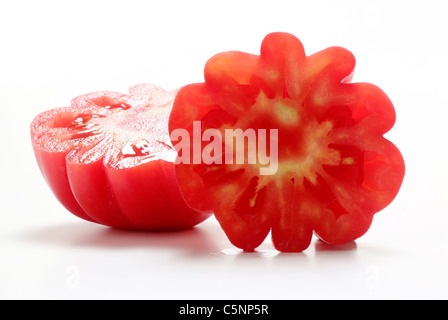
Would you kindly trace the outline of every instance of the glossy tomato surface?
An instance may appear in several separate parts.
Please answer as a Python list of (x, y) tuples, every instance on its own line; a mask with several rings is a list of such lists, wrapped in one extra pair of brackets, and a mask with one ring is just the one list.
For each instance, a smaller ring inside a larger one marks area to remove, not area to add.
[[(405, 169), (403, 158), (396, 146), (382, 136), (394, 126), (395, 111), (391, 101), (381, 89), (370, 83), (350, 83), (356, 60), (350, 51), (340, 47), (332, 47), (307, 56), (301, 43), (295, 36), (285, 33), (271, 33), (262, 42), (260, 55), (234, 51), (216, 54), (205, 65), (205, 82), (185, 86), (179, 92), (175, 100), (169, 123), (169, 129), (172, 134), (181, 128), (188, 129), (191, 149), (186, 151), (185, 144), (171, 136), (172, 142), (178, 153), (176, 171), (182, 194), (190, 206), (206, 213), (213, 212), (230, 240), (237, 247), (250, 251), (258, 247), (271, 231), (274, 246), (281, 252), (301, 252), (309, 246), (313, 233), (329, 244), (343, 244), (354, 240), (363, 235), (370, 227), (374, 214), (386, 207), (396, 197), (403, 180)], [(245, 133), (277, 130), (277, 138), (266, 137), (266, 150), (277, 151), (277, 168), (272, 174), (261, 174), (260, 168), (268, 166), (265, 159), (247, 143), (245, 147), (245, 160), (249, 159), (251, 153), (257, 153), (257, 162), (227, 162), (228, 152), (232, 152), (231, 159), (236, 154), (235, 143), (225, 139), (228, 129)], [(213, 136), (214, 146), (222, 145), (221, 151), (208, 145), (209, 135), (201, 141), (198, 160), (197, 123), (200, 123), (201, 137), (209, 129), (215, 130)], [(203, 158), (204, 154), (213, 156), (214, 162)], [(184, 156), (190, 153), (190, 162)]]
[(120, 228), (150, 230), (167, 230), (189, 228), (205, 220), (210, 215), (190, 209), (182, 198), (177, 184), (174, 167), (176, 153), (171, 145), (168, 133), (168, 119), (177, 90), (168, 92), (157, 86), (149, 84), (142, 84), (131, 87), (128, 94), (113, 92), (95, 92), (80, 96), (72, 100), (70, 107), (58, 108), (41, 113), (33, 121), (31, 125), (32, 143), (39, 168), (57, 198), (70, 212), (83, 219), (112, 227)]

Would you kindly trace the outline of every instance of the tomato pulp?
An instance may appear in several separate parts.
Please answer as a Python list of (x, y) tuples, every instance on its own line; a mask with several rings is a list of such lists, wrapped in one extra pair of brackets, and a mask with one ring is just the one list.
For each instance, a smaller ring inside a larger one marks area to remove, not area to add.
[[(332, 47), (306, 57), (302, 43), (295, 36), (285, 33), (271, 33), (262, 42), (260, 55), (234, 51), (220, 53), (209, 59), (205, 66), (205, 82), (188, 85), (180, 89), (175, 99), (169, 122), (170, 134), (181, 128), (189, 132), (191, 150), (179, 147), (179, 140), (171, 140), (181, 160), (175, 167), (182, 194), (190, 206), (205, 213), (213, 212), (231, 242), (236, 246), (250, 252), (261, 244), (271, 231), (274, 246), (280, 251), (289, 252), (303, 251), (309, 246), (313, 233), (329, 244), (341, 244), (352, 241), (363, 235), (370, 227), (374, 214), (389, 205), (398, 193), (404, 176), (405, 168), (402, 156), (396, 146), (382, 136), (394, 126), (395, 111), (391, 101), (381, 89), (370, 83), (351, 83), (356, 60), (350, 51), (340, 47)], [(271, 174), (259, 174), (266, 163), (257, 151), (245, 145), (245, 160), (249, 159), (252, 153), (257, 153), (257, 162), (226, 162), (229, 150), (236, 153), (234, 141), (220, 140), (230, 128), (244, 133), (265, 130), (277, 130), (279, 137), (267, 143), (267, 149), (277, 148), (276, 170)], [(211, 154), (216, 161), (198, 161), (195, 138), (199, 122), (202, 136), (210, 129), (220, 134), (213, 135), (214, 145), (223, 145), (210, 153), (209, 145), (202, 144), (200, 156)], [(191, 159), (184, 159), (186, 150)]]

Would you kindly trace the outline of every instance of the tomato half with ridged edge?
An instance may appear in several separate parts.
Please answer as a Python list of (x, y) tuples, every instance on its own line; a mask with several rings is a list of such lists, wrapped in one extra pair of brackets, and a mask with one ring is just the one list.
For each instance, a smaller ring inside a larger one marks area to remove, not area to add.
[(129, 94), (106, 91), (93, 92), (74, 98), (71, 102), (71, 106), (52, 109), (38, 115), (31, 123), (32, 144), (38, 165), (45, 179), (58, 200), (72, 213), (82, 219), (115, 228), (134, 229), (156, 231), (182, 229), (189, 228), (207, 219), (211, 215), (190, 208), (184, 201), (177, 184), (174, 167), (175, 152), (171, 144), (168, 133), (168, 119), (177, 90), (166, 91), (156, 85), (148, 84), (140, 84), (129, 88)]
[[(307, 57), (301, 42), (291, 34), (279, 32), (269, 34), (264, 38), (259, 55), (236, 51), (223, 52), (211, 57), (205, 65), (205, 82), (188, 85), (180, 89), (175, 99), (169, 122), (172, 143), (178, 152), (176, 171), (182, 194), (189, 205), (205, 213), (213, 212), (230, 241), (237, 247), (249, 251), (255, 250), (271, 232), (275, 249), (284, 252), (300, 252), (309, 247), (314, 234), (327, 243), (336, 245), (350, 242), (364, 235), (370, 227), (375, 214), (390, 204), (396, 196), (404, 179), (405, 167), (403, 158), (397, 147), (383, 136), (394, 126), (396, 115), (392, 102), (380, 88), (370, 83), (351, 83), (356, 60), (351, 52), (341, 47), (330, 47)], [(237, 129), (239, 134), (245, 161), (237, 161)], [(188, 130), (188, 135), (175, 134), (181, 129)], [(271, 170), (270, 174), (262, 173), (261, 168)], [(248, 143), (255, 136), (255, 143)], [(189, 144), (182, 141), (189, 138)]]

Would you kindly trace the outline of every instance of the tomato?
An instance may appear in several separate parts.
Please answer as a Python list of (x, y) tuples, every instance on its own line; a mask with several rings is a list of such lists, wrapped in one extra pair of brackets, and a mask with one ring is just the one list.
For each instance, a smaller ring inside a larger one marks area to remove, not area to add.
[[(354, 240), (365, 234), (371, 225), (374, 214), (382, 210), (394, 200), (403, 181), (405, 170), (404, 160), (396, 146), (382, 136), (395, 124), (395, 110), (388, 96), (377, 86), (367, 83), (351, 83), (356, 60), (350, 51), (340, 47), (332, 47), (307, 56), (301, 42), (293, 35), (286, 33), (271, 33), (262, 42), (260, 55), (235, 51), (219, 53), (208, 60), (204, 72), (205, 82), (188, 85), (180, 89), (175, 99), (169, 122), (172, 143), (178, 152), (176, 171), (182, 195), (190, 206), (205, 213), (214, 213), (227, 236), (234, 245), (247, 251), (254, 251), (270, 233), (276, 249), (283, 252), (301, 252), (311, 244), (313, 234), (329, 244), (343, 244)], [(232, 130), (239, 133), (248, 142), (241, 147), (245, 154), (236, 161), (237, 135), (225, 135)], [(187, 130), (188, 135), (175, 134), (181, 129)], [(256, 144), (248, 141), (258, 133)], [(267, 153), (259, 152), (262, 146)]]
[(73, 214), (85, 220), (116, 228), (151, 230), (165, 230), (189, 228), (205, 220), (211, 215), (191, 209), (182, 199), (176, 180), (174, 165), (176, 153), (171, 144), (168, 133), (168, 119), (176, 91), (168, 92), (155, 85), (143, 84), (131, 87), (129, 95), (115, 92), (96, 92), (80, 96), (72, 100), (70, 107), (58, 108), (41, 113), (32, 121), (31, 128), (32, 143), (39, 168), (58, 200)]

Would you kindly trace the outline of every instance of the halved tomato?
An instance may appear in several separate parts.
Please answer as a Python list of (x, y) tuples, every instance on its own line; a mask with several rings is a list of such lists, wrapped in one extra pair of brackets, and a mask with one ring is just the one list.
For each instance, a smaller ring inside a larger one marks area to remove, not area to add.
[[(399, 191), (405, 172), (404, 161), (398, 149), (383, 136), (395, 123), (395, 110), (389, 98), (380, 88), (368, 83), (350, 83), (355, 65), (355, 57), (348, 50), (335, 46), (306, 57), (302, 44), (295, 36), (285, 33), (273, 33), (266, 36), (261, 46), (261, 54), (257, 55), (236, 51), (220, 53), (212, 57), (205, 65), (205, 82), (184, 86), (176, 96), (169, 124), (172, 142), (179, 153), (176, 171), (182, 193), (189, 205), (205, 213), (213, 212), (230, 240), (237, 247), (250, 251), (259, 246), (271, 231), (275, 247), (281, 251), (302, 251), (309, 246), (313, 233), (328, 243), (341, 244), (357, 239), (369, 229), (374, 214), (389, 205)], [(238, 131), (243, 138), (244, 161), (236, 161), (236, 136), (226, 134)], [(191, 149), (185, 149), (186, 144), (175, 133), (180, 129), (187, 129)], [(262, 173), (259, 169), (272, 167), (271, 174)], [(261, 146), (268, 154), (259, 153)], [(248, 143), (255, 135), (256, 143)], [(257, 161), (247, 161), (255, 155)]]
[(181, 196), (175, 175), (174, 164), (176, 153), (171, 144), (168, 133), (168, 119), (177, 90), (168, 92), (157, 86), (149, 84), (142, 84), (131, 87), (128, 94), (113, 92), (95, 92), (80, 96), (72, 100), (70, 107), (57, 108), (42, 113), (35, 118), (31, 125), (32, 143), (39, 168), (58, 200), (71, 212), (82, 219), (117, 228), (152, 230), (165, 230), (189, 228), (207, 219), (211, 215), (199, 212), (188, 207)]

